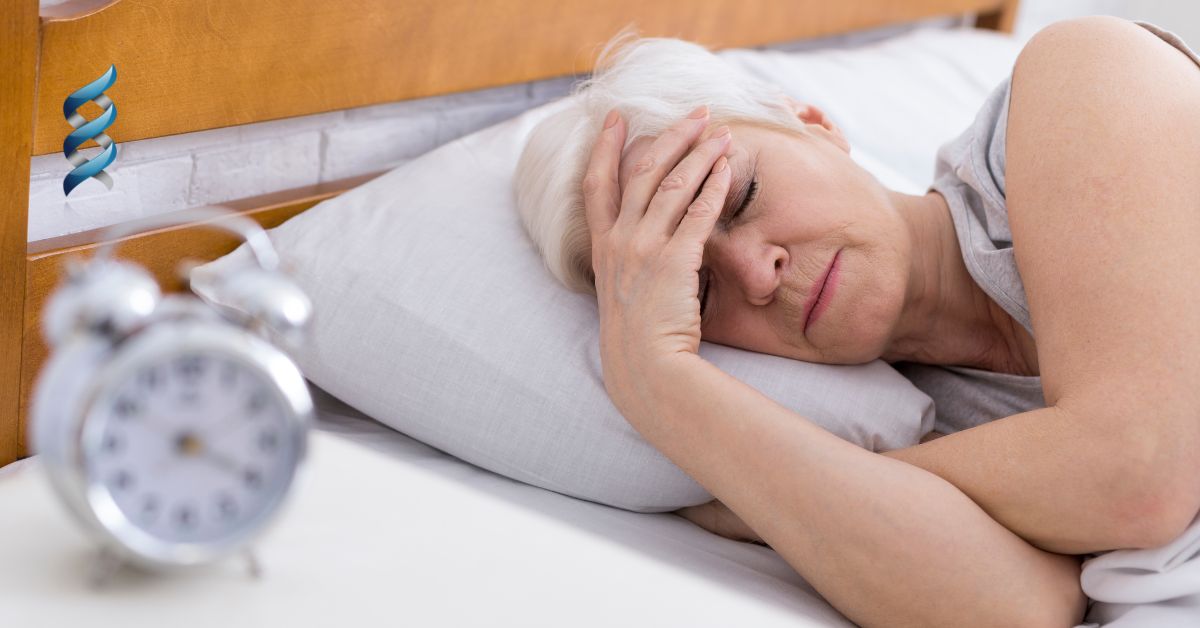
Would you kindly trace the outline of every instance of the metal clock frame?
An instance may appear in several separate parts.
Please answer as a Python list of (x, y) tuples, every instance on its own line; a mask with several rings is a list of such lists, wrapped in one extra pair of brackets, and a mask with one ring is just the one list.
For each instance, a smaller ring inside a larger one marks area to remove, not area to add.
[[(283, 352), (250, 331), (222, 320), (205, 305), (195, 302), (196, 316), (180, 320), (156, 321), (151, 328), (94, 358), (99, 362), (112, 361), (102, 375), (41, 411), (57, 414), (60, 420), (68, 420), (69, 439), (45, 433), (39, 444), (49, 475), (82, 523), (97, 536), (112, 557), (154, 569), (171, 569), (209, 562), (249, 545), (249, 541), (277, 516), (300, 472), (307, 454), (307, 434), (315, 413), (303, 374)], [(144, 532), (121, 511), (100, 479), (88, 477), (85, 455), (98, 445), (100, 436), (92, 417), (115, 393), (116, 387), (144, 365), (181, 352), (221, 354), (265, 375), (285, 412), (296, 458), (287, 482), (277, 487), (271, 501), (233, 535), (212, 543), (185, 543), (162, 540)], [(77, 403), (78, 407), (63, 407), (63, 403)], [(252, 572), (257, 568), (251, 556)]]

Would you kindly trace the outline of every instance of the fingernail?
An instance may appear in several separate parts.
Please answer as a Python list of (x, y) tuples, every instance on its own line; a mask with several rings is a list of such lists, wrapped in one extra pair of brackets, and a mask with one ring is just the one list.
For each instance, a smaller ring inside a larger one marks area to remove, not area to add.
[(708, 107), (705, 105), (701, 105), (701, 106), (692, 111), (688, 116), (688, 118), (693, 119), (702, 119), (708, 115)]
[(712, 136), (714, 139), (723, 137), (729, 134), (730, 130), (728, 126), (722, 126), (716, 130)]
[(606, 118), (604, 122), (604, 129), (608, 129), (615, 125), (619, 117), (619, 114), (615, 108), (608, 113)]
[(717, 173), (721, 172), (726, 169), (727, 164), (727, 160), (725, 156), (721, 156), (715, 163), (712, 172)]

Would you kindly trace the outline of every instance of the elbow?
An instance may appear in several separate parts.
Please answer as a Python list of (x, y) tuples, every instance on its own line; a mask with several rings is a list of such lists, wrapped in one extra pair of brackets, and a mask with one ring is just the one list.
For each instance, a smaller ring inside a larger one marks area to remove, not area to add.
[(1117, 488), (1108, 494), (1112, 496), (1107, 526), (1111, 540), (1107, 549), (1136, 549), (1160, 547), (1181, 536), (1200, 514), (1200, 455), (1162, 439), (1147, 438), (1144, 433), (1124, 449), (1123, 463), (1114, 465), (1118, 469), (1108, 484)]
[(1071, 463), (1082, 474), (1075, 476), (1085, 480), (1077, 486), (1091, 494), (1087, 499), (1069, 501), (1093, 506), (1071, 514), (1087, 538), (1071, 549), (1071, 553), (1160, 547), (1179, 537), (1195, 520), (1200, 508), (1200, 410), (1188, 404), (1167, 403), (1152, 408), (1143, 401), (1135, 403), (1110, 403), (1106, 408), (1092, 405), (1074, 408), (1069, 414), (1080, 428), (1074, 448), (1077, 454)]
[(1138, 549), (1161, 547), (1180, 537), (1196, 519), (1200, 509), (1200, 487), (1196, 486), (1195, 478), (1200, 477), (1200, 473), (1193, 471), (1189, 478), (1179, 475), (1155, 478), (1127, 488), (1125, 492), (1126, 496), (1120, 509), (1115, 516), (1113, 533), (1115, 544), (1111, 549), (1129, 548)]
[(1052, 561), (1053, 568), (1046, 573), (1048, 578), (1030, 581), (1029, 597), (1024, 601), (1017, 601), (1009, 606), (1015, 615), (1005, 619), (1002, 625), (1009, 626), (1060, 628), (1064, 626), (1076, 626), (1084, 620), (1088, 599), (1082, 589), (1080, 577), (1082, 559), (1076, 556), (1056, 555)]

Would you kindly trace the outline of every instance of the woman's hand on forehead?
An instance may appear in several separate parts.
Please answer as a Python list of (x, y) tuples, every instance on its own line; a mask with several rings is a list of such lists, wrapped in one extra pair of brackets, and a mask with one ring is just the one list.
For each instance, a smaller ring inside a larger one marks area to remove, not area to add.
[(632, 402), (636, 383), (660, 362), (682, 354), (697, 354), (700, 338), (699, 274), (705, 244), (725, 204), (731, 177), (726, 156), (731, 138), (728, 127), (709, 129), (708, 108), (701, 107), (656, 138), (637, 139), (622, 162), (627, 129), (617, 110), (610, 113), (592, 151), (583, 183), (586, 218), (590, 234), (601, 327), (601, 353), (606, 385), (615, 402)]

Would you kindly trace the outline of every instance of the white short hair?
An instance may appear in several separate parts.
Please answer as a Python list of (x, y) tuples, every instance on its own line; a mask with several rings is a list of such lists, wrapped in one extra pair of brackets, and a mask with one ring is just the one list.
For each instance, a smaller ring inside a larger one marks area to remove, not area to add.
[(517, 164), (515, 179), (516, 202), (525, 228), (553, 275), (571, 290), (595, 294), (589, 230), (586, 223), (581, 187), (588, 156), (607, 112), (618, 108), (628, 128), (626, 146), (639, 136), (657, 136), (701, 105), (709, 106), (711, 121), (754, 123), (784, 130), (802, 131), (803, 125), (788, 105), (786, 96), (780, 88), (756, 79), (698, 44), (676, 39), (634, 37), (625, 33), (613, 39), (601, 53), (593, 75), (574, 87), (565, 108), (536, 125)]

